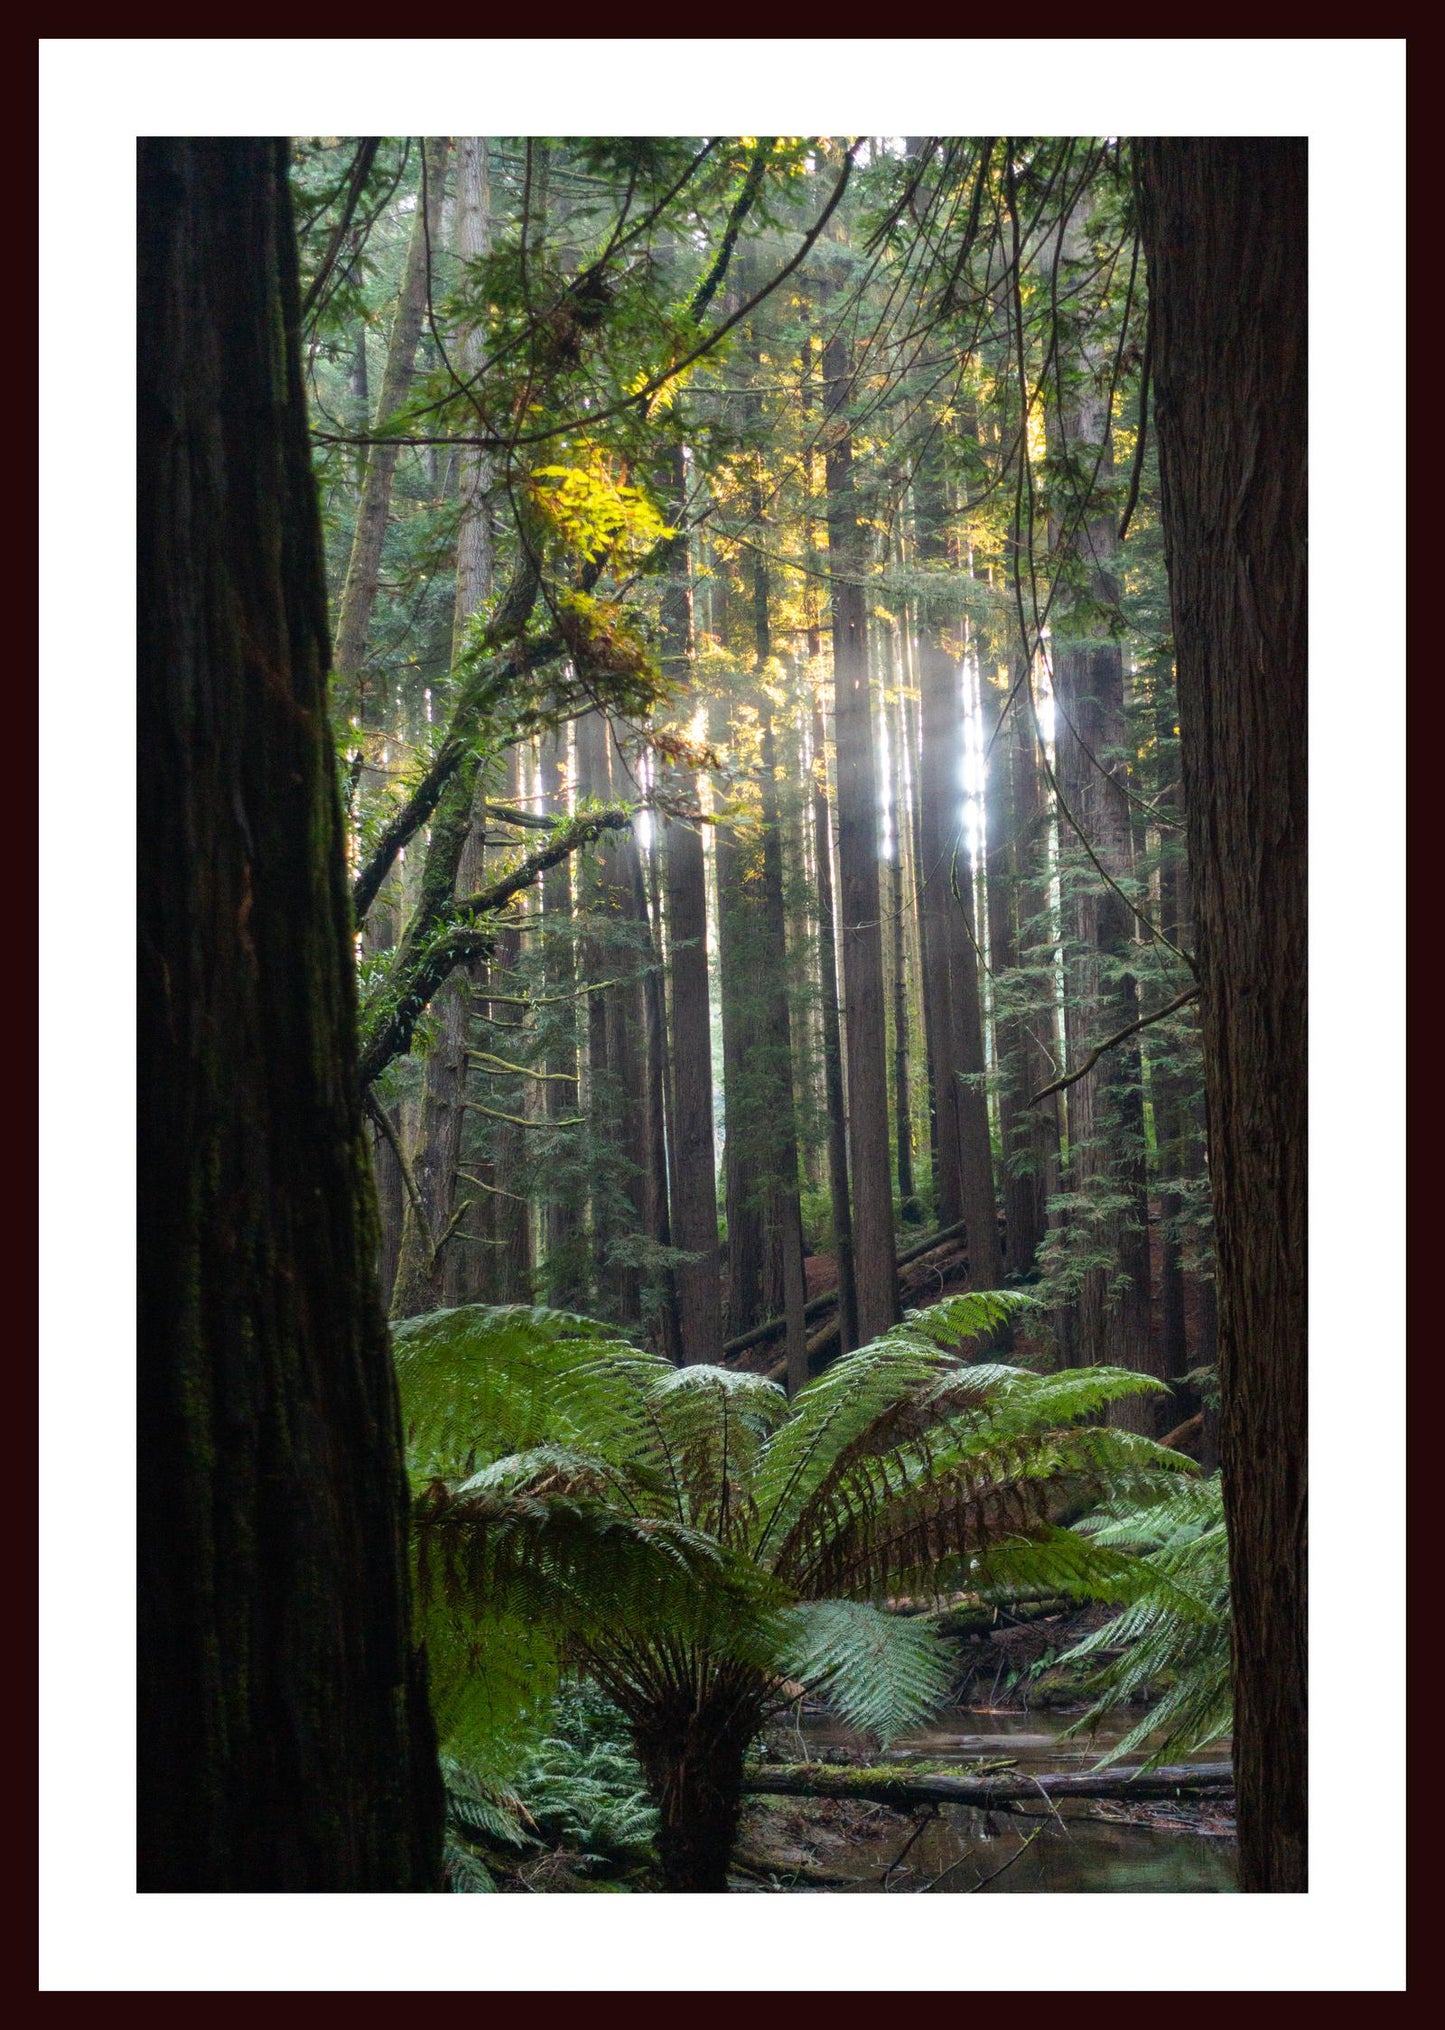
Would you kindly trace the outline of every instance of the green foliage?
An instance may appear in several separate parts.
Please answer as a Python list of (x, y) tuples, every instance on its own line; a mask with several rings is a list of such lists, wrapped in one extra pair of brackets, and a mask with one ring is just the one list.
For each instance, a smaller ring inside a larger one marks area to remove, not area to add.
[(891, 1615), (866, 1602), (829, 1600), (801, 1604), (788, 1618), (792, 1647), (784, 1653), (790, 1672), (824, 1698), (849, 1725), (887, 1745), (946, 1701), (954, 1676), (952, 1652), (928, 1618)]
[(581, 1317), (521, 1308), (464, 1307), (396, 1327), (397, 1364), (414, 1473), (418, 1588), (437, 1673), (442, 1732), (495, 1757), (510, 1722), (520, 1732), (557, 1675), (585, 1668), (602, 1681), (634, 1722), (660, 1695), (684, 1652), (706, 1673), (737, 1673), (760, 1722), (810, 1682), (861, 1723), (888, 1737), (931, 1711), (948, 1689), (937, 1638), (925, 1623), (892, 1621), (880, 1608), (896, 1589), (1002, 1581), (1119, 1600), (1136, 1597), (1139, 1575), (1123, 1552), (1056, 1529), (1056, 1515), (1084, 1499), (1137, 1497), (1189, 1463), (1135, 1435), (1080, 1422), (1120, 1396), (1158, 1387), (1146, 1378), (1104, 1368), (1047, 1376), (965, 1358), (968, 1346), (1021, 1308), (1018, 1294), (995, 1292), (949, 1298), (839, 1361), (792, 1400), (761, 1376), (714, 1367), (677, 1368)]
[(567, 1688), (548, 1701), (538, 1720), (538, 1737), (516, 1748), (505, 1777), (485, 1772), (485, 1765), (449, 1754), (442, 1758), (448, 1833), (447, 1868), (449, 1889), (487, 1892), (497, 1888), (496, 1875), (545, 1850), (563, 1850), (580, 1873), (604, 1875), (650, 1866), (656, 1820), (620, 1714), (595, 1688), (584, 1683)]
[(1184, 1480), (1147, 1497), (1106, 1503), (1076, 1526), (1097, 1549), (1115, 1548), (1129, 1556), (1133, 1572), (1144, 1575), (1123, 1612), (1056, 1659), (1071, 1664), (1121, 1646), (1123, 1654), (1104, 1663), (1087, 1685), (1095, 1703), (1068, 1731), (1091, 1730), (1103, 1716), (1152, 1696), (1149, 1712), (1100, 1760), (1103, 1767), (1150, 1743), (1146, 1767), (1197, 1751), (1227, 1732), (1232, 1723), (1228, 1546), (1219, 1475)]

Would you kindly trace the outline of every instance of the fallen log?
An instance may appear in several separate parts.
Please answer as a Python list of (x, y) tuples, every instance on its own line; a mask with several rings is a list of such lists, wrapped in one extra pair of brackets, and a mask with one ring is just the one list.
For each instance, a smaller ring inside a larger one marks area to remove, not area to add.
[[(806, 1357), (810, 1372), (813, 1365), (825, 1353), (831, 1350), (840, 1337), (839, 1322), (836, 1317), (806, 1342)], [(785, 1378), (787, 1362), (785, 1357), (765, 1371), (764, 1378), (773, 1381), (781, 1381)]]
[[(722, 1351), (726, 1359), (783, 1334), (786, 1328), (786, 1317), (777, 1316), (724, 1343)], [(896, 1256), (896, 1267), (901, 1269), (963, 1234), (964, 1222), (958, 1222), (929, 1236), (905, 1249)], [(804, 1308), (804, 1320), (810, 1322), (837, 1304), (839, 1294), (836, 1288), (822, 1293), (807, 1302)]]
[(971, 1776), (944, 1772), (916, 1771), (900, 1766), (852, 1768), (810, 1763), (755, 1767), (744, 1774), (745, 1793), (864, 1800), (897, 1807), (942, 1802), (989, 1810), (1010, 1810), (1044, 1799), (1097, 1798), (1149, 1800), (1233, 1794), (1234, 1774), (1230, 1762), (1169, 1765), (1145, 1771), (1139, 1764), (1077, 1774)]

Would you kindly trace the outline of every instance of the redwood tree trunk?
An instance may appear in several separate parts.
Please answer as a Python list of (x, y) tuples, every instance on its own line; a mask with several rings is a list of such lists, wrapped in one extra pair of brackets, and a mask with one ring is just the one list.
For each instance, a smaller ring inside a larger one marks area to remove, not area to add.
[(1153, 357), (1164, 527), (1174, 619), (1185, 801), (1203, 993), (1202, 1021), (1218, 1273), (1222, 1465), (1230, 1537), (1235, 1653), (1235, 1739), (1242, 1890), (1301, 1891), (1307, 1886), (1306, 1683), (1306, 689), (1307, 203), (1306, 142), (1290, 139), (1168, 139), (1137, 144), (1153, 317)]
[[(399, 445), (380, 442), (367, 453), (350, 558), (339, 604), (333, 669), (335, 685), (342, 699), (350, 703), (364, 662), (371, 617), (376, 598)], [(379, 396), (377, 423), (385, 423), (407, 398), (414, 372), (416, 348), (426, 307), (429, 281), (428, 243), (434, 259), (439, 242), (442, 197), (448, 149), (445, 138), (426, 141), (427, 199), (424, 209), (420, 190)]]
[[(475, 966), (449, 977), (433, 999), (436, 1039), (426, 1053), (420, 1114), (410, 1159), (424, 1220), (415, 1201), (406, 1201), (390, 1314), (399, 1319), (433, 1311), (459, 1296), (462, 1262), (454, 1238), (468, 1081), (468, 1048), (474, 1009), (472, 986), (482, 968)], [(452, 622), (452, 668), (465, 644), (468, 621), (491, 589), (492, 558), (476, 453), (471, 453), (460, 510)], [(462, 827), (450, 869), (441, 866), (450, 853), (451, 825), (438, 825), (428, 843), (427, 864), (445, 890), (460, 880), (462, 894), (480, 884), (484, 862), (484, 799), (460, 779), (445, 796), (441, 810)], [(467, 137), (460, 148), (454, 251), (462, 262), (485, 250), (485, 182), (477, 181), (477, 143)], [(460, 334), (459, 354), (464, 367), (474, 367), (479, 356), (479, 334), (472, 328)], [(439, 205), (440, 168), (432, 164), (427, 182), (430, 201)], [(493, 1264), (487, 1261), (481, 1272), (490, 1281)], [(437, 227), (433, 225), (430, 244), (436, 247)]]
[(394, 1891), (438, 1888), (442, 1806), (422, 1666), (410, 1634), (400, 1422), (375, 1269), (376, 1213), (357, 1082), (351, 921), (325, 691), (329, 652), (320, 532), (306, 437), (286, 143), (261, 139), (141, 140), (139, 148), (140, 911), (139, 1886), (143, 1891)]
[[(576, 953), (573, 941), (573, 870), (569, 859), (544, 874), (541, 892), (545, 930), (545, 992), (567, 998), (548, 1008), (548, 1043), (544, 1067), (549, 1076), (543, 1088), (545, 1117), (552, 1122), (577, 1114), (579, 1102), (577, 1032)], [(543, 1214), (544, 1276), (545, 1300), (561, 1310), (586, 1307), (584, 1210), (585, 1180), (570, 1160), (549, 1187)], [(540, 779), (543, 810), (553, 817), (566, 814), (567, 728), (542, 735)], [(548, 1150), (558, 1147), (558, 1135), (568, 1131), (549, 1129)]]
[[(674, 1269), (678, 1357), (683, 1364), (716, 1364), (722, 1359), (721, 1301), (704, 848), (700, 828), (671, 816), (664, 821), (668, 977), (671, 991), (669, 1180), (672, 1243), (685, 1256)], [(684, 699), (691, 687), (695, 644), (690, 549), (686, 533), (674, 539), (661, 605), (665, 675)], [(681, 524), (685, 514), (686, 461), (680, 444), (671, 454), (667, 477), (670, 518)], [(677, 789), (696, 799), (700, 778), (679, 772)]]
[(862, 574), (864, 556), (853, 477), (851, 431), (845, 410), (853, 376), (848, 341), (839, 335), (830, 340), (824, 355), (825, 411), (829, 419), (826, 462), (832, 618), (837, 761), (838, 847), (853, 1253), (858, 1335), (866, 1343), (890, 1327), (898, 1317), (891, 1180), (878, 854), (878, 809)]
[[(938, 615), (929, 612), (922, 622), (919, 654), (921, 707), (919, 904), (924, 968), (924, 1009), (934, 1076), (935, 1208), (940, 1227), (966, 1221), (971, 1285), (977, 1288), (996, 1288), (1002, 1279), (987, 1100), (978, 1081), (985, 1069), (982, 1009), (972, 910), (972, 876), (961, 830), (960, 766), (963, 752), (963, 709), (959, 668)], [(948, 560), (946, 488), (932, 460), (924, 460), (919, 471), (920, 557), (939, 564)]]

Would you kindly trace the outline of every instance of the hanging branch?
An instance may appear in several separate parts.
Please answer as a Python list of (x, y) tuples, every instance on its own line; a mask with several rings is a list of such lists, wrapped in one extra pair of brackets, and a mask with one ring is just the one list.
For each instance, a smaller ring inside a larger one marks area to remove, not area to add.
[(700, 325), (702, 317), (726, 274), (740, 229), (760, 190), (773, 143), (771, 137), (759, 140), (740, 192), (731, 209), (714, 259), (700, 281), (688, 306), (688, 314), (694, 325)]
[(333, 231), (316, 273), (306, 292), (301, 305), (300, 320), (304, 326), (330, 275), (353, 219), (379, 146), (379, 136), (360, 140), (356, 150), (340, 217)]
[(353, 914), (360, 925), (397, 856), (434, 813), (443, 794), (462, 764), (473, 756), (487, 711), (507, 689), (507, 681), (566, 651), (560, 636), (494, 653), (521, 633), (530, 617), (540, 584), (540, 571), (530, 551), (524, 551), (498, 609), (486, 631), (483, 644), (494, 651), (465, 684), (438, 752), (399, 812), (389, 821), (352, 887)]
[[(807, 257), (840, 203), (851, 174), (858, 142), (849, 146), (839, 177), (821, 212), (792, 257), (759, 290), (694, 347), (671, 364), (648, 377), (642, 387), (600, 410), (583, 412), (546, 427), (509, 436), (425, 435), (397, 434), (384, 440), (412, 445), (464, 445), (505, 452), (545, 443), (578, 430), (595, 430), (598, 425), (634, 408), (644, 415), (652, 396), (692, 365), (716, 349), (721, 340), (779, 288)], [(367, 435), (312, 431), (317, 441), (362, 444), (374, 441)]]
[(406, 1156), (399, 1136), (384, 1108), (369, 1088), (363, 1088), (363, 1104), (368, 1114), (383, 1136), (395, 1156), (412, 1209), (421, 1227), (430, 1256), (434, 1261), (437, 1248), (433, 1241), (429, 1218), (412, 1169)]
[(1079, 1068), (1045, 1086), (1031, 1096), (1027, 1102), (1029, 1106), (1076, 1083), (1088, 1074), (1108, 1051), (1143, 1029), (1165, 1018), (1199, 997), (1202, 988), (1196, 984), (1162, 1007), (1131, 1022), (1097, 1046)]

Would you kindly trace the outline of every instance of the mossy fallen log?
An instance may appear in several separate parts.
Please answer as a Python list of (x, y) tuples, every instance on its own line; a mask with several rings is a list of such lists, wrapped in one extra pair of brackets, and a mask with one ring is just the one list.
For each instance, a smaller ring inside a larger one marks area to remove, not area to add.
[(976, 1776), (893, 1765), (854, 1768), (811, 1763), (756, 1767), (745, 1773), (743, 1788), (749, 1794), (864, 1800), (897, 1807), (947, 1802), (991, 1810), (1017, 1809), (1031, 1802), (1097, 1798), (1150, 1800), (1232, 1794), (1235, 1774), (1229, 1761), (1165, 1766), (1147, 1770), (1136, 1764), (1097, 1771), (1033, 1776), (1015, 1773)]

